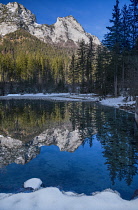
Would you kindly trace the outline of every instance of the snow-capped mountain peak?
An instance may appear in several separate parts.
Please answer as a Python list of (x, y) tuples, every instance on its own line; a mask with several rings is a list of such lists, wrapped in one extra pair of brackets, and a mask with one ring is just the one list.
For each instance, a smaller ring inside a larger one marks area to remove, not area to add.
[(99, 40), (96, 36), (86, 33), (84, 29), (83, 28), (72, 15), (64, 17), (58, 17), (56, 23), (52, 25), (43, 24), (39, 24), (36, 22), (36, 18), (34, 14), (29, 10), (27, 9), (22, 5), (16, 2), (15, 2), (10, 3), (6, 4), (8, 5), (0, 4), (0, 35), (5, 35), (11, 32), (13, 32), (21, 28), (22, 28), (26, 30), (31, 34), (35, 36), (41, 40), (45, 42), (49, 42), (64, 45), (70, 45), (72, 44), (77, 45), (79, 41), (83, 40), (87, 43), (89, 42), (89, 38), (92, 37), (93, 38), (93, 42), (97, 45), (101, 44)]

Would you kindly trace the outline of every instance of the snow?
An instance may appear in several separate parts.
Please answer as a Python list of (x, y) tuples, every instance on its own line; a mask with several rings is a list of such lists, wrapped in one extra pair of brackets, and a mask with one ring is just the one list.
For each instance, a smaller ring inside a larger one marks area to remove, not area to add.
[(49, 188), (44, 188), (37, 191), (31, 193), (27, 193), (9, 194), (10, 195), (4, 194), (5, 193), (0, 194), (0, 210), (54, 210), (86, 210), (93, 210), (91, 209), (98, 210), (137, 210), (138, 208), (138, 199), (132, 200), (130, 201), (124, 200), (116, 193), (110, 190), (108, 190), (98, 193), (94, 195), (88, 196), (82, 194), (80, 195), (68, 192), (67, 193), (63, 192), (62, 192), (57, 188), (51, 187), (47, 187)]
[(125, 97), (121, 96), (116, 98), (111, 98), (111, 97), (101, 101), (101, 104), (104, 105), (105, 105), (118, 108), (121, 106), (126, 105), (135, 105), (136, 102), (134, 101), (129, 101), (125, 102), (124, 99), (124, 98)]
[(37, 99), (50, 100), (67, 101), (96, 101), (98, 100), (98, 96), (97, 98), (94, 94), (78, 94), (62, 93), (54, 93), (48, 94), (39, 93), (35, 94), (23, 94), (25, 95), (17, 94), (9, 94), (6, 96), (1, 96), (0, 99)]
[(24, 188), (26, 188), (30, 187), (34, 189), (35, 190), (40, 188), (42, 184), (42, 181), (38, 178), (33, 178), (31, 179), (30, 179), (25, 182), (24, 183)]
[(40, 96), (44, 97), (45, 96), (49, 97), (54, 96), (65, 96), (70, 94), (68, 93), (54, 93), (48, 94), (50, 93), (45, 94), (41, 93), (38, 93), (34, 94), (22, 94), (24, 95), (20, 94), (9, 94), (6, 96), (10, 96), (8, 97), (13, 96), (34, 96), (35, 97)]
[(135, 108), (135, 105), (136, 101), (124, 101), (125, 98), (122, 96), (115, 98), (111, 98), (113, 97), (109, 96), (105, 99), (103, 99), (100, 101), (99, 97), (95, 94), (94, 93), (88, 94), (79, 94), (61, 93), (54, 93), (48, 94), (39, 93), (35, 94), (23, 94), (25, 95), (17, 94), (9, 94), (6, 96), (0, 96), (0, 99), (35, 99), (51, 100), (60, 101), (88, 101), (99, 102), (103, 105), (119, 108), (121, 107), (119, 106), (132, 106), (132, 104)]

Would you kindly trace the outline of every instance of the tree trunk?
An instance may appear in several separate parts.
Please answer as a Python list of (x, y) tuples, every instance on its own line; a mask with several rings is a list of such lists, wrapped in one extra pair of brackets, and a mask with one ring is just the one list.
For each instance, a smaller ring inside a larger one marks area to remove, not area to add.
[(114, 77), (114, 96), (117, 97), (118, 93), (118, 87), (117, 89), (118, 83), (117, 78), (117, 74), (115, 72)]
[(118, 72), (118, 62), (117, 64), (118, 60), (116, 56), (115, 62), (115, 66), (114, 79), (114, 96), (117, 97), (118, 95), (118, 80), (117, 76)]
[(138, 124), (138, 95), (136, 98), (136, 103), (135, 116), (136, 123)]
[(123, 57), (122, 70), (122, 89), (124, 95), (124, 70), (125, 72), (124, 65), (124, 57)]

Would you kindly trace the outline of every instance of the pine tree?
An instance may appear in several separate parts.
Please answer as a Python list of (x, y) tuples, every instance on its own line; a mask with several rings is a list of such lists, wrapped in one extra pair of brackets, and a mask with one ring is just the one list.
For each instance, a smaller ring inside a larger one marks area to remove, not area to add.
[(121, 15), (119, 7), (119, 0), (116, 0), (116, 5), (114, 7), (112, 15), (112, 19), (110, 19), (110, 23), (112, 23), (112, 26), (106, 28), (110, 31), (105, 35), (105, 40), (103, 42), (104, 45), (107, 46), (108, 49), (112, 51), (112, 54), (114, 62), (114, 92), (115, 98), (118, 94), (118, 73), (119, 75), (118, 68), (119, 70), (118, 63), (119, 57), (121, 50), (121, 39), (120, 41), (121, 33)]
[(125, 4), (123, 8), (121, 11), (121, 16), (122, 14), (121, 19), (121, 44), (122, 52), (125, 52), (130, 50), (130, 31), (131, 33), (130, 27), (131, 23), (130, 22), (129, 12), (127, 7)]
[(86, 74), (86, 45), (83, 39), (79, 44), (78, 50), (77, 53), (77, 63), (78, 75), (81, 88), (81, 92), (84, 93), (85, 91)]
[(137, 39), (138, 39), (138, 0), (130, 0), (131, 2), (130, 6), (129, 4), (129, 9), (131, 21), (130, 23), (131, 29), (131, 43), (133, 48), (135, 44)]
[(95, 91), (99, 94), (103, 96), (104, 96), (109, 93), (112, 93), (113, 75), (113, 74), (112, 70), (111, 65), (112, 58), (110, 53), (107, 49), (106, 47), (100, 46), (99, 45), (97, 52), (96, 64), (95, 81)]
[(93, 43), (93, 41), (92, 37), (90, 37), (88, 47), (87, 45), (86, 60), (86, 84), (87, 92), (92, 92), (93, 86), (93, 65), (95, 58), (95, 51)]
[(122, 61), (122, 78), (121, 85), (122, 93), (125, 94), (125, 81), (126, 73), (125, 60), (128, 55), (131, 48), (131, 44), (130, 31), (131, 31), (130, 28), (130, 18), (128, 9), (126, 5), (125, 4), (121, 11), (122, 16), (121, 17), (122, 30), (121, 31), (122, 35), (121, 36), (121, 45)]
[(74, 53), (73, 53), (70, 66), (69, 69), (69, 75), (70, 81), (72, 88), (71, 87), (73, 94), (75, 91), (75, 85), (77, 82), (77, 78), (78, 74), (77, 76), (76, 71), (75, 57)]
[(112, 19), (109, 20), (109, 21), (112, 25), (113, 26), (106, 27), (109, 31), (105, 36), (105, 38), (103, 42), (108, 48), (109, 49), (115, 51), (117, 53), (121, 52), (120, 51), (120, 47), (121, 41), (120, 43), (121, 27), (121, 15), (119, 7), (119, 0), (116, 0), (116, 5), (114, 7), (112, 15)]
[(128, 34), (129, 40), (129, 45), (130, 47), (126, 53), (125, 51), (125, 57), (123, 53), (122, 57), (125, 58), (124, 61), (125, 68), (124, 77), (126, 77), (126, 87), (130, 89), (129, 90), (128, 94), (130, 99), (135, 99), (135, 98), (138, 93), (138, 87), (137, 83), (138, 77), (138, 56), (136, 48), (138, 37), (138, 1), (136, 0), (131, 0), (131, 4), (129, 5), (128, 12), (128, 16), (129, 24), (128, 22), (129, 30), (129, 36)]

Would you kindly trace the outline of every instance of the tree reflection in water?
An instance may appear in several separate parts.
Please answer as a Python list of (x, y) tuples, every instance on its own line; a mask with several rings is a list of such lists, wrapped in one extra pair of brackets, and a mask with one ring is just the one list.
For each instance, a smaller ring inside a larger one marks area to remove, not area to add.
[[(23, 100), (4, 100), (0, 102), (0, 135), (9, 136), (16, 141), (17, 139), (21, 142), (20, 146), (16, 145), (12, 151), (11, 148), (11, 141), (8, 147), (7, 140), (3, 140), (1, 136), (1, 159), (6, 165), (12, 162), (21, 163), (23, 164), (28, 162), (39, 153), (39, 147), (42, 145), (58, 145), (63, 152), (63, 150), (72, 152), (76, 150), (81, 144), (84, 145), (88, 142), (91, 148), (93, 144), (93, 139), (94, 135), (101, 144), (103, 148), (103, 155), (106, 159), (105, 163), (110, 173), (110, 177), (113, 185), (115, 184), (115, 180), (125, 180), (128, 186), (133, 181), (133, 176), (137, 174), (138, 164), (138, 133), (137, 128), (134, 124), (134, 119), (133, 115), (113, 108), (105, 107), (95, 103), (75, 102), (54, 102), (39, 100), (41, 101), (33, 100), (35, 101)], [(16, 155), (22, 156), (23, 160), (21, 161), (16, 161), (20, 158)]]

